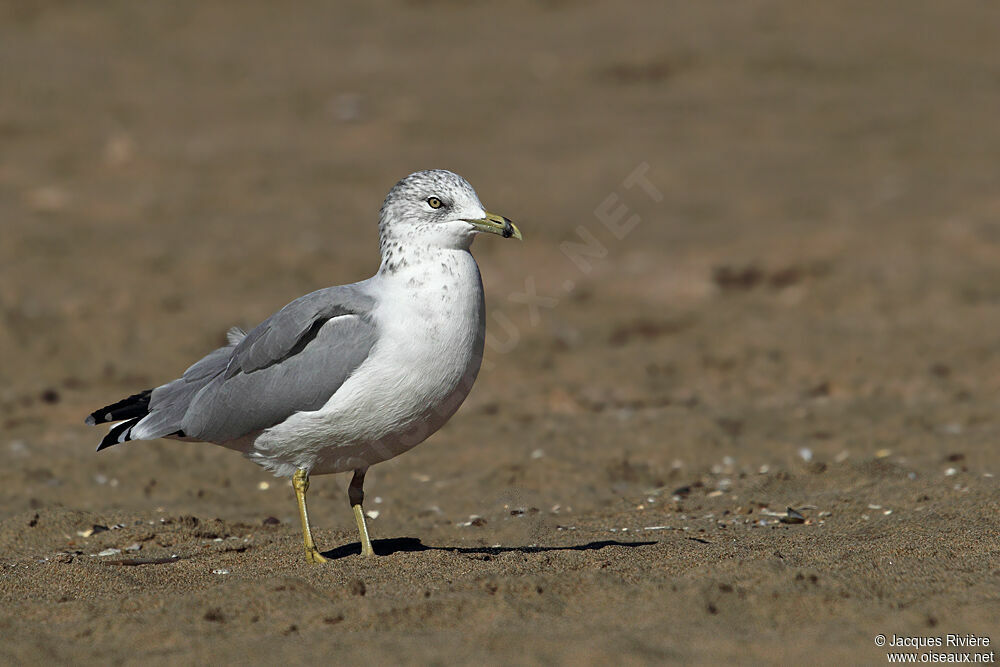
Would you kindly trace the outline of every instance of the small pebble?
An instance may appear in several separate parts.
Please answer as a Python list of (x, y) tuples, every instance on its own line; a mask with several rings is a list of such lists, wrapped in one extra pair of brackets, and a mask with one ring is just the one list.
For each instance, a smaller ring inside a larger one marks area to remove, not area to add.
[(212, 570), (212, 573), (218, 575), (226, 575), (230, 574), (230, 570), (225, 568), (218, 568)]
[(104, 532), (109, 530), (107, 526), (95, 524), (91, 528), (81, 531), (77, 531), (77, 535), (86, 538), (98, 533)]
[(787, 514), (779, 519), (782, 523), (791, 524), (800, 524), (805, 522), (805, 517), (799, 512), (793, 508), (789, 507), (786, 510)]

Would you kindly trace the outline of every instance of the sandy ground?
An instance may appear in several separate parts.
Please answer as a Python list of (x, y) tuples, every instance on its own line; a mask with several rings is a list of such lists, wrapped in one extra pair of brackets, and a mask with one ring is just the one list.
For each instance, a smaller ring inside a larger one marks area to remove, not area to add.
[[(365, 3), (103, 3), (0, 3), (0, 457), (0, 660), (9, 663), (175, 664), (345, 661), (373, 663), (843, 662), (883, 664), (876, 634), (933, 637), (973, 633), (1000, 642), (1000, 447), (1000, 254), (999, 5), (984, 2), (612, 3), (558, 1), (493, 4), (415, 1)], [(408, 454), (372, 469), (366, 484), (378, 559), (361, 559), (342, 477), (314, 477), (310, 509), (326, 567), (304, 563), (291, 490), (235, 453), (208, 445), (157, 441), (93, 452), (102, 432), (81, 423), (88, 411), (173, 377), (237, 325), (252, 326), (291, 299), (319, 287), (362, 279), (377, 269), (375, 213), (388, 187), (411, 170), (448, 167), (468, 177), (486, 204), (522, 225), (524, 244), (482, 238), (474, 247), (487, 288), (490, 338), (484, 370), (466, 405), (442, 431)], [(806, 520), (781, 522), (790, 506)]]

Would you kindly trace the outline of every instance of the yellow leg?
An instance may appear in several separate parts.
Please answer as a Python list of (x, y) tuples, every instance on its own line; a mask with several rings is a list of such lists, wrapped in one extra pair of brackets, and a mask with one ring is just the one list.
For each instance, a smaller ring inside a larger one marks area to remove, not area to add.
[(349, 487), (349, 497), (359, 531), (359, 537), (362, 556), (374, 556), (374, 551), (371, 544), (362, 505), (364, 496), (363, 486), (366, 469), (359, 469), (355, 471)]
[(308, 471), (299, 468), (292, 477), (292, 486), (295, 491), (300, 517), (302, 523), (304, 544), (307, 562), (318, 563), (324, 563), (328, 560), (320, 554), (313, 540), (309, 523), (306, 505), (306, 493), (309, 487), (309, 480)]
[(361, 554), (364, 556), (373, 556), (374, 552), (370, 540), (362, 507), (360, 504), (355, 504), (353, 509), (359, 532), (359, 536), (361, 545)]

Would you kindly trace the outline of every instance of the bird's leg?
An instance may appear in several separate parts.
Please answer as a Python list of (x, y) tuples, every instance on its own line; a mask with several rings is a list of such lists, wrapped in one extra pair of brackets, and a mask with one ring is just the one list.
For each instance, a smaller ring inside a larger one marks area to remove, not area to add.
[(296, 496), (298, 507), (303, 529), (303, 536), (306, 555), (306, 561), (314, 563), (324, 563), (328, 560), (321, 555), (316, 547), (311, 534), (306, 505), (306, 493), (309, 487), (309, 475), (307, 470), (299, 468), (292, 476), (292, 483)]
[(363, 485), (365, 476), (367, 469), (356, 469), (349, 487), (349, 497), (358, 527), (361, 547), (361, 555), (366, 556), (373, 556), (374, 552), (372, 547), (367, 528), (365, 517), (362, 506), (364, 497)]

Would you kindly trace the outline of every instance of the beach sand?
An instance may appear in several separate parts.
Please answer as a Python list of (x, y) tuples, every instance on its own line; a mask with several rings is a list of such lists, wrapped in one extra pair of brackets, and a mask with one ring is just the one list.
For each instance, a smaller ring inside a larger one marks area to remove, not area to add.
[[(426, 664), (752, 662), (884, 663), (876, 637), (1000, 636), (1000, 447), (1000, 253), (998, 6), (972, 2), (712, 3), (458, 2), (244, 3), (0, 4), (0, 352), (0, 661), (10, 664), (191, 664), (345, 662)], [(93, 409), (173, 378), (223, 340), (227, 327), (254, 325), (289, 301), (316, 288), (364, 279), (378, 268), (376, 212), (389, 186), (412, 171), (441, 166), (465, 175), (488, 207), (518, 222), (525, 243), (479, 238), (474, 247), (486, 288), (490, 337), (481, 378), (451, 423), (414, 450), (368, 472), (366, 505), (378, 558), (361, 558), (343, 476), (313, 477), (309, 507), (317, 541), (332, 563), (305, 564), (292, 489), (233, 452), (207, 444), (155, 441), (93, 452), (104, 431), (82, 424)]]

